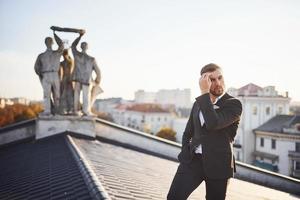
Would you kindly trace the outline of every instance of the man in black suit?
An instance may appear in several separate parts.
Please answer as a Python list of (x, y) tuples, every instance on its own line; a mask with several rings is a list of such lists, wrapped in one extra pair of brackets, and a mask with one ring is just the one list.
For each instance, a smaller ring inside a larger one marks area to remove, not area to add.
[(224, 200), (226, 196), (227, 185), (229, 180), (235, 171), (235, 163), (232, 144), (237, 130), (242, 110), (242, 106), (239, 100), (225, 93), (225, 87), (224, 80), (221, 68), (215, 64), (210, 63), (201, 69), (201, 77), (199, 81), (201, 96), (197, 97), (193, 107), (182, 138), (182, 149), (178, 157), (180, 163), (174, 178), (168, 194), (168, 200), (185, 200), (204, 180), (206, 185), (206, 200)]

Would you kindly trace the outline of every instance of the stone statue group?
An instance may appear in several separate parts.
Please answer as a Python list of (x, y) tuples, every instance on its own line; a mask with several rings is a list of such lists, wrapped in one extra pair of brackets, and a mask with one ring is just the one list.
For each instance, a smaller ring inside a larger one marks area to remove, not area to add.
[[(57, 50), (52, 50), (53, 40), (50, 36), (45, 39), (45, 43), (47, 48), (45, 52), (41, 53), (37, 58), (34, 68), (37, 75), (39, 76), (41, 84), (43, 88), (44, 104), (44, 111), (41, 115), (51, 116), (54, 114), (84, 115), (88, 116), (92, 115), (91, 108), (96, 98), (96, 96), (102, 92), (102, 90), (99, 85), (101, 78), (101, 74), (94, 57), (92, 57), (87, 54), (88, 45), (85, 41), (81, 43), (81, 52), (77, 50), (77, 46), (82, 37), (85, 33), (84, 29), (63, 28), (52, 26), (51, 29), (53, 30), (54, 38), (58, 46)], [(64, 48), (63, 42), (54, 31), (73, 32), (80, 34), (72, 43), (71, 47), (74, 60), (70, 56), (67, 49)], [(82, 91), (82, 107), (80, 103), (80, 95)], [(95, 79), (92, 75), (93, 71), (96, 75)], [(60, 62), (62, 55), (64, 60)]]

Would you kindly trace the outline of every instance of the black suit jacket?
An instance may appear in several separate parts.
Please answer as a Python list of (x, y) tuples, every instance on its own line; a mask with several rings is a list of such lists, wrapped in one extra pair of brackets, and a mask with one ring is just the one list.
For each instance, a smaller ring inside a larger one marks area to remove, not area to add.
[[(200, 143), (202, 146), (202, 155), (204, 172), (207, 177), (213, 179), (220, 179), (232, 177), (235, 170), (235, 161), (233, 155), (233, 149), (232, 145), (238, 126), (242, 110), (242, 106), (240, 101), (226, 93), (217, 102), (215, 106), (212, 103), (210, 99), (209, 92), (198, 97), (193, 105), (189, 119), (182, 137), (182, 149), (178, 157), (179, 161), (182, 162), (188, 163), (192, 161), (195, 149)], [(205, 121), (205, 125), (201, 126), (199, 116), (200, 109), (201, 110)]]

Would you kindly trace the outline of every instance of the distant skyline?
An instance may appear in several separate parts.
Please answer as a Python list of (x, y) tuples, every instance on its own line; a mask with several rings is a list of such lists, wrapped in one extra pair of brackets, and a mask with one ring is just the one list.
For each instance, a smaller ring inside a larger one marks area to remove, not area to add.
[[(300, 101), (300, 86), (299, 82), (300, 68), (300, 1), (294, 0), (239, 1), (235, 0), (224, 1), (218, 0), (207, 1), (195, 0), (186, 1), (180, 0), (115, 0), (107, 1), (101, 0), (73, 1), (69, 0), (61, 1), (56, 0), (34, 1), (0, 0), (0, 23), (1, 27), (0, 48), (0, 97), (24, 97), (34, 100), (42, 100), (42, 89), (38, 77), (34, 72), (33, 67), (37, 56), (46, 49), (43, 39), (48, 36), (53, 36), (50, 26), (54, 25), (64, 27), (83, 28), (87, 31), (81, 40), (89, 43), (88, 54), (96, 58), (102, 73), (101, 86), (105, 92), (97, 98), (121, 97), (133, 100), (135, 91), (142, 89), (149, 92), (164, 89), (180, 89), (189, 88), (192, 92), (192, 99), (200, 94), (198, 83), (200, 68), (206, 64), (212, 62), (220, 65), (223, 69), (227, 88), (232, 87), (239, 88), (251, 82), (262, 87), (273, 85), (283, 95), (287, 90), (293, 101)], [(71, 43), (79, 35), (59, 32), (57, 34)]]

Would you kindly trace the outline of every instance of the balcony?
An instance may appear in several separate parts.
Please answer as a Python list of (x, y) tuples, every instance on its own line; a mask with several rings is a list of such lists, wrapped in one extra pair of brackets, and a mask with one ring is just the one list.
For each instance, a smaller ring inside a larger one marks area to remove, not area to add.
[(261, 161), (257, 160), (254, 160), (253, 165), (254, 165), (261, 168), (271, 171), (276, 172), (278, 172), (278, 167), (279, 166), (275, 165)]
[(300, 161), (300, 152), (294, 151), (290, 151), (289, 150), (288, 155), (291, 159), (296, 159)]
[(254, 150), (253, 155), (256, 156), (268, 159), (272, 161), (278, 161), (278, 157), (279, 159), (278, 155), (276, 155), (264, 152), (256, 151), (255, 152)]

